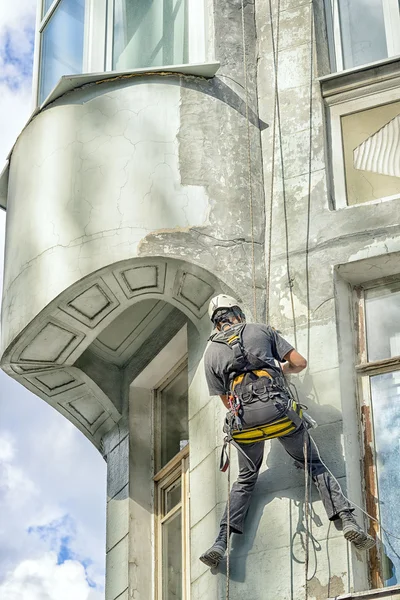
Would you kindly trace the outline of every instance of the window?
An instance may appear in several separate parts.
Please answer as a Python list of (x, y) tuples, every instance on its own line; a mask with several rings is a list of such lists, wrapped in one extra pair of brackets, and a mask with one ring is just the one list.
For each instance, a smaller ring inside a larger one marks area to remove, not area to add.
[(328, 37), (330, 48), (332, 71), (339, 71), (367, 64), (400, 54), (400, 23), (399, 0), (325, 0), (325, 9), (328, 28)]
[[(366, 501), (367, 511), (380, 520), (384, 528), (396, 534), (400, 529), (400, 515), (398, 509), (398, 490), (400, 486), (400, 472), (399, 468), (400, 456), (400, 279), (374, 283), (357, 290), (359, 346), (359, 363), (357, 367), (364, 438), (364, 471), (366, 487)], [(400, 540), (388, 536), (377, 524), (372, 524), (373, 528), (382, 541), (370, 554), (371, 580), (374, 588), (399, 584), (400, 562)]]
[(205, 0), (39, 0), (41, 19), (39, 27), (39, 57), (38, 98), (39, 104), (43, 103), (62, 76), (85, 72), (124, 71), (134, 69), (201, 63), (206, 60)]
[(45, 0), (43, 7), (44, 14), (40, 29), (41, 40), (40, 53), (40, 68), (39, 103), (43, 102), (63, 75), (81, 73), (83, 67), (84, 45), (85, 0)]
[(185, 359), (154, 393), (155, 465), (157, 472), (155, 476), (156, 516), (155, 528), (156, 536), (156, 582), (157, 600), (188, 600), (189, 572), (189, 511), (188, 463), (189, 459), (188, 432), (188, 379), (187, 362)]
[(113, 69), (120, 70), (147, 67), (188, 63), (188, 0), (142, 0), (133, 2), (129, 0), (115, 0), (114, 9), (114, 34), (113, 57)]
[(400, 110), (399, 89), (395, 88), (376, 91), (372, 86), (365, 88), (354, 88), (354, 99), (350, 98), (336, 100), (333, 95), (325, 99), (328, 106), (331, 135), (332, 180), (334, 188), (335, 208), (337, 209), (369, 202), (400, 198), (400, 168), (397, 156), (400, 134)]

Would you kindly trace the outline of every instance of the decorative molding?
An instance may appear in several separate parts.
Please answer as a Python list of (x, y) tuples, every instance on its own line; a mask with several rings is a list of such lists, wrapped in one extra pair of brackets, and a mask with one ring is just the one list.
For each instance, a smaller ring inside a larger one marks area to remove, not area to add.
[[(65, 291), (53, 301), (34, 319), (8, 348), (2, 358), (4, 370), (32, 391), (44, 399), (79, 428), (98, 448), (101, 444), (101, 438), (117, 424), (122, 416), (121, 400), (118, 375), (126, 365), (123, 377), (127, 380), (137, 376), (174, 335), (183, 327), (192, 314), (194, 323), (206, 313), (209, 298), (219, 290), (218, 281), (213, 275), (194, 265), (185, 265), (184, 261), (150, 257), (136, 258), (109, 266), (100, 272), (93, 273)], [(115, 378), (115, 396), (106, 385), (97, 385), (97, 374), (102, 373), (108, 364)], [(85, 368), (84, 354), (87, 350), (106, 362), (93, 365), (93, 371)], [(162, 334), (157, 334), (159, 324), (163, 324)], [(138, 308), (142, 300), (147, 300), (148, 304)]]
[(76, 331), (72, 331), (63, 324), (61, 324), (50, 318), (31, 338), (24, 348), (20, 351), (12, 362), (16, 362), (22, 364), (31, 363), (42, 364), (40, 363), (63, 364), (69, 356), (85, 337), (83, 333)]
[(27, 376), (26, 378), (31, 381), (32, 385), (42, 392), (51, 397), (57, 396), (77, 387), (84, 385), (82, 381), (78, 381), (67, 369), (58, 369), (47, 372), (43, 372), (34, 376)]
[(129, 299), (147, 292), (158, 293), (163, 294), (165, 287), (166, 263), (154, 264), (143, 265), (131, 268), (124, 268), (114, 271), (114, 275), (125, 295)]
[(109, 419), (109, 415), (94, 395), (90, 391), (83, 396), (61, 404), (60, 407), (71, 416), (73, 417), (74, 421), (78, 422), (90, 437), (94, 436), (100, 427)]
[(206, 313), (208, 301), (214, 293), (214, 288), (208, 283), (196, 275), (186, 270), (179, 270), (176, 275), (174, 287), (174, 297), (181, 303), (191, 310), (196, 317), (200, 318)]
[(60, 305), (60, 309), (85, 325), (91, 328), (95, 327), (109, 314), (120, 305), (120, 303), (107, 284), (101, 278), (96, 282), (68, 302)]
[(368, 171), (384, 175), (400, 177), (400, 115), (398, 115), (354, 149), (353, 157), (354, 155), (354, 167), (359, 170)]
[(107, 327), (101, 334), (91, 345), (93, 352), (105, 360), (107, 360), (121, 367), (127, 362), (136, 351), (157, 328), (166, 320), (174, 307), (161, 300), (154, 300), (154, 304), (149, 309), (145, 310), (139, 323), (133, 318), (129, 320), (130, 315), (134, 316), (134, 310), (138, 305), (134, 305), (125, 310), (129, 311), (132, 310), (132, 313), (122, 313), (118, 318), (124, 319), (121, 324), (124, 328), (124, 336), (119, 340), (114, 340), (114, 346), (107, 339)]

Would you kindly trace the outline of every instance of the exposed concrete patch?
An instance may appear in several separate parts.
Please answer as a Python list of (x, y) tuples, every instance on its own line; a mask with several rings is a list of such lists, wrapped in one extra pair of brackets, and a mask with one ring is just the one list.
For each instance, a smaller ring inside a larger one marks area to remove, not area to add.
[(334, 574), (330, 579), (327, 585), (322, 585), (319, 580), (316, 576), (308, 583), (308, 589), (310, 596), (313, 596), (317, 600), (325, 600), (330, 597), (336, 597), (345, 592), (344, 584), (342, 578)]

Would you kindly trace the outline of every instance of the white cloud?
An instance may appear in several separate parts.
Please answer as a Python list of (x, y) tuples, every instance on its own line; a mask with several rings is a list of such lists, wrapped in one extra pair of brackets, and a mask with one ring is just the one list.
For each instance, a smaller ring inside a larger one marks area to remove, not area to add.
[(10, 434), (5, 434), (0, 431), (0, 493), (2, 497), (2, 503), (9, 506), (11, 503), (15, 506), (26, 502), (27, 499), (31, 500), (31, 496), (37, 493), (36, 487), (29, 477), (25, 474), (23, 470), (15, 465), (15, 442)]
[[(98, 451), (63, 417), (47, 404), (0, 371), (0, 407), (1, 419), (0, 442), (0, 560), (0, 599), (5, 600), (98, 600), (104, 599), (105, 523), (106, 488), (105, 480), (106, 466)], [(6, 157), (32, 110), (31, 79), (33, 52), (33, 35), (36, 17), (36, 0), (19, 0), (8, 2), (0, 0), (0, 172)], [(0, 213), (0, 273), (3, 265), (4, 230), (5, 214)]]
[(53, 552), (48, 552), (38, 559), (22, 561), (6, 578), (0, 586), (0, 597), (5, 600), (100, 600), (100, 593), (92, 589), (87, 581), (84, 566), (77, 560), (68, 560), (61, 564), (57, 564), (57, 555)]
[(7, 155), (20, 131), (28, 118), (32, 108), (31, 93), (31, 73), (33, 53), (33, 34), (35, 26), (36, 10), (36, 0), (19, 0), (15, 2), (0, 2), (0, 129), (1, 133), (0, 140), (0, 172)]

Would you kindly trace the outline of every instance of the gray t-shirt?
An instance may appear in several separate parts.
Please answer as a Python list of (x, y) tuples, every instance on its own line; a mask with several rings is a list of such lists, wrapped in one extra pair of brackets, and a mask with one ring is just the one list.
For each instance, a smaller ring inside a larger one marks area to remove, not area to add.
[[(284, 358), (294, 347), (288, 342), (271, 327), (263, 324), (246, 324), (243, 331), (242, 339), (245, 350), (262, 360), (267, 365), (274, 366), (274, 360), (282, 362)], [(233, 351), (228, 345), (218, 342), (211, 342), (206, 351), (205, 356), (205, 373), (210, 395), (222, 395), (229, 393), (229, 376), (232, 371)]]

